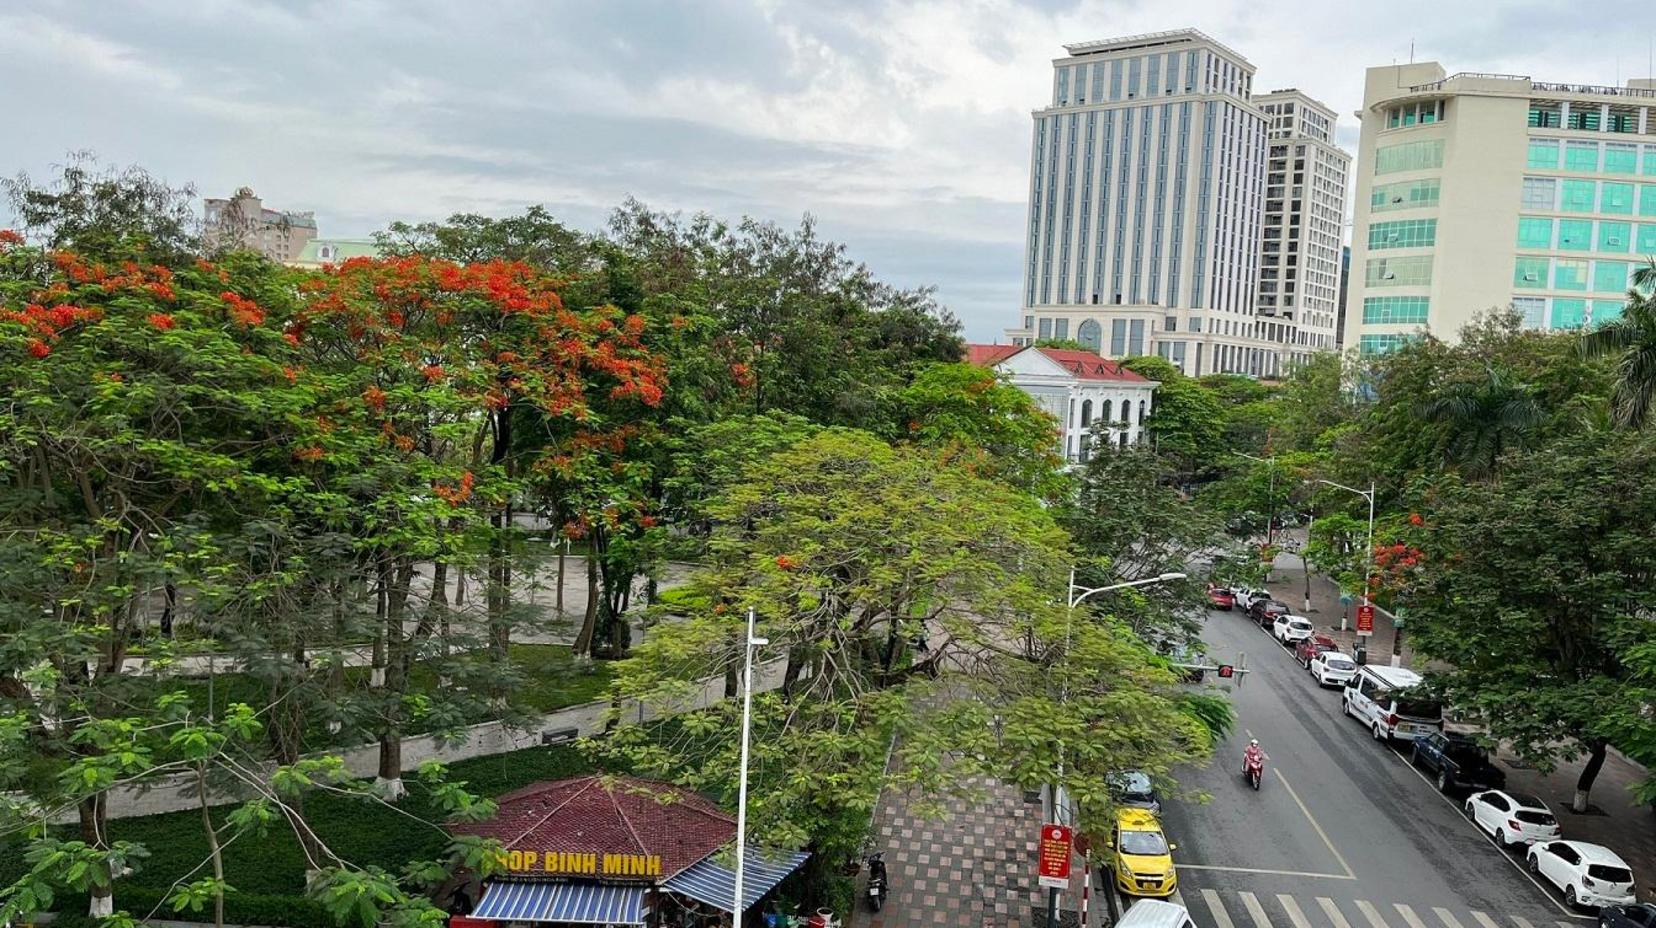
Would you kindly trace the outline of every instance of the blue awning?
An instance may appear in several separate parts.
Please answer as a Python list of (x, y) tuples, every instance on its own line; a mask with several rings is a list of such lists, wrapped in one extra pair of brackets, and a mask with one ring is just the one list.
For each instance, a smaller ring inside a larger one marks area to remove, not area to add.
[(492, 881), (485, 891), (483, 899), (471, 916), (475, 918), (508, 921), (530, 921), (630, 925), (643, 924), (643, 901), (646, 888), (642, 886), (621, 886), (579, 881), (569, 882), (532, 882)]
[[(735, 888), (735, 873), (709, 857), (677, 874), (663, 884), (664, 889), (685, 895), (726, 912), (730, 912)], [(747, 911), (810, 856), (807, 852), (770, 853), (750, 848), (745, 855), (743, 895), (743, 911)]]

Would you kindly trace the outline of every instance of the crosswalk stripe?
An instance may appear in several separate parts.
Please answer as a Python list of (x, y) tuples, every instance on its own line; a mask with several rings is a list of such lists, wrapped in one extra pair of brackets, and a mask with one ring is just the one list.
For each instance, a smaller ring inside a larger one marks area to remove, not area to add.
[(1433, 911), (1444, 924), (1448, 928), (1464, 928), (1458, 920), (1449, 910), (1439, 907), (1434, 907)]
[[(1355, 903), (1373, 928), (1389, 928), (1389, 926), (1381, 916), (1374, 906), (1365, 900), (1355, 900)], [(1532, 926), (1525, 926), (1525, 928), (1532, 928)]]
[(1278, 894), (1277, 899), (1279, 903), (1287, 913), (1295, 928), (1311, 928), (1310, 924), (1293, 897), (1285, 894)]
[(1351, 928), (1350, 924), (1333, 901), (1327, 897), (1318, 897), (1318, 903), (1328, 917), (1334, 928)]
[(1555, 924), (1561, 928), (1582, 928), (1579, 924), (1561, 921), (1557, 921)]
[(1404, 919), (1409, 924), (1410, 928), (1426, 928), (1424, 922), (1418, 917), (1410, 906), (1403, 904), (1394, 904), (1394, 907)]
[(1501, 928), (1490, 916), (1488, 916), (1485, 912), (1475, 910), (1471, 912), (1472, 917), (1477, 921), (1482, 928)]
[(1533, 928), (1533, 925), (1527, 920), (1518, 916), (1511, 916), (1518, 928)]
[(1239, 892), (1239, 896), (1257, 928), (1271, 928), (1271, 924), (1263, 908), (1252, 892)]
[(1212, 914), (1215, 922), (1219, 928), (1235, 928), (1234, 924), (1224, 907), (1219, 894), (1211, 889), (1202, 889), (1201, 894)]

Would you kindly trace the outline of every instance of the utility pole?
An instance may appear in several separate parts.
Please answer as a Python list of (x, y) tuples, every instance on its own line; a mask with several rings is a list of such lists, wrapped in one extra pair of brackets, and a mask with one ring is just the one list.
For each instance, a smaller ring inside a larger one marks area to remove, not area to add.
[[(1362, 496), (1368, 501), (1368, 521), (1363, 602), (1364, 606), (1371, 605), (1371, 584), (1374, 562), (1373, 536), (1374, 532), (1376, 487), (1372, 480), (1369, 490), (1365, 491), (1327, 480), (1319, 480), (1318, 482)], [(1342, 631), (1346, 631), (1346, 619), (1342, 613)]]
[(732, 900), (733, 926), (739, 927), (742, 923), (746, 848), (745, 831), (747, 804), (753, 662), (754, 648), (768, 644), (768, 640), (754, 637), (756, 617), (755, 611), (751, 606), (748, 610), (744, 643), (744, 668), (742, 694), (743, 700), (740, 745), (740, 766), (733, 895)]

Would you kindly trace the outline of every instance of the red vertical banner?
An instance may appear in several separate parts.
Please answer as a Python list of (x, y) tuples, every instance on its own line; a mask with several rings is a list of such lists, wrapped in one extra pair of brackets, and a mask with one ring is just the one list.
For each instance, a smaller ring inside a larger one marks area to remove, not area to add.
[(1038, 885), (1046, 888), (1067, 889), (1069, 884), (1073, 843), (1072, 830), (1067, 826), (1045, 823), (1042, 827), (1038, 850)]
[(1372, 634), (1374, 629), (1374, 606), (1366, 603), (1357, 607), (1356, 616), (1356, 629), (1359, 634)]

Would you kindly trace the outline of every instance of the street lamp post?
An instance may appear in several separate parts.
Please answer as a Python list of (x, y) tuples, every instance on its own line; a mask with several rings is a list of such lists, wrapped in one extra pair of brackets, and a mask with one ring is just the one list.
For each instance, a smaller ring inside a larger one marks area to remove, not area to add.
[(756, 616), (755, 611), (751, 606), (747, 614), (744, 648), (743, 700), (740, 745), (740, 766), (733, 895), (733, 925), (740, 926), (742, 921), (745, 861), (745, 825), (747, 805), (753, 663), (754, 648), (769, 644), (768, 640), (754, 636)]
[[(1318, 482), (1354, 493), (1365, 498), (1369, 505), (1363, 605), (1371, 605), (1371, 580), (1374, 556), (1373, 551), (1373, 540), (1375, 509), (1375, 486), (1372, 481), (1369, 489), (1365, 491), (1320, 478)], [(1342, 631), (1347, 630), (1347, 618), (1342, 611)]]
[[(1066, 625), (1065, 656), (1066, 661), (1075, 609), (1085, 600), (1097, 594), (1121, 589), (1151, 585), (1185, 579), (1187, 574), (1175, 572), (1164, 573), (1157, 576), (1092, 588), (1079, 587), (1075, 582), (1075, 572), (1072, 567), (1068, 579)], [(1051, 821), (1068, 824), (1068, 802), (1066, 792), (1061, 783), (1052, 785), (1049, 789), (1052, 806)], [(1048, 901), (1047, 928), (1057, 928), (1058, 889), (1050, 888)], [(1063, 776), (1063, 756), (1060, 744), (1059, 777)], [(1059, 695), (1061, 702), (1067, 699), (1067, 690)]]

